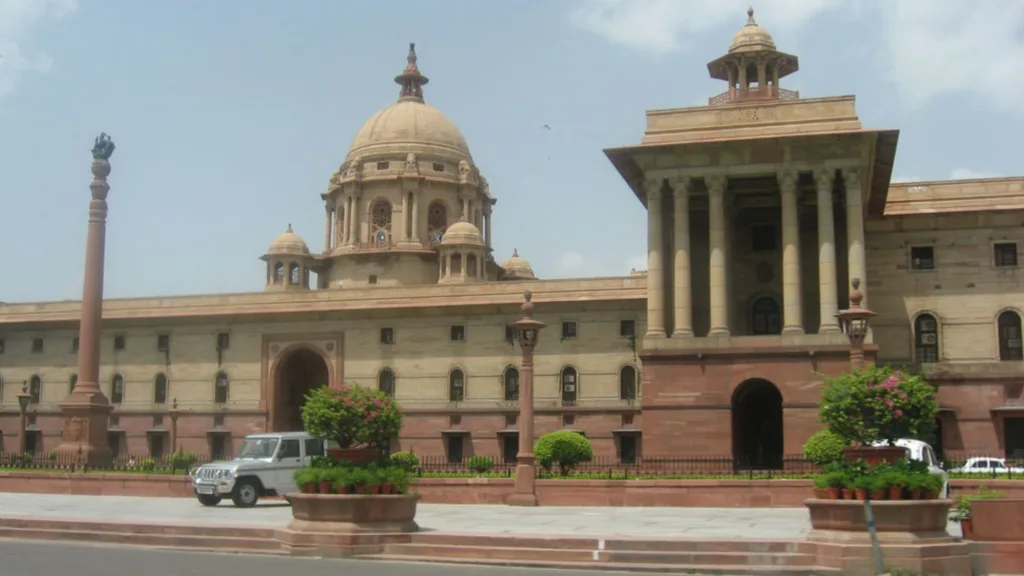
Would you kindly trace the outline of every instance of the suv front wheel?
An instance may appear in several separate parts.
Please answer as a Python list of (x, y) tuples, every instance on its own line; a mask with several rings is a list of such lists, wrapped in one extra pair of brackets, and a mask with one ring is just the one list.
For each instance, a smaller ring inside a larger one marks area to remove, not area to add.
[(256, 482), (250, 479), (244, 479), (237, 482), (231, 494), (232, 501), (236, 507), (246, 508), (255, 506), (259, 498), (259, 490)]

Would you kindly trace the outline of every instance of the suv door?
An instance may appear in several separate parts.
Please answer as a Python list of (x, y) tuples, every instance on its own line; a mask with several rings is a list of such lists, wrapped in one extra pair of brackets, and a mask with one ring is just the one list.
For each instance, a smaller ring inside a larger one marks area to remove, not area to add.
[(298, 491), (294, 481), (294, 471), (302, 467), (302, 449), (300, 439), (294, 438), (282, 439), (279, 447), (273, 472), (275, 485), (274, 487), (278, 494), (285, 494)]

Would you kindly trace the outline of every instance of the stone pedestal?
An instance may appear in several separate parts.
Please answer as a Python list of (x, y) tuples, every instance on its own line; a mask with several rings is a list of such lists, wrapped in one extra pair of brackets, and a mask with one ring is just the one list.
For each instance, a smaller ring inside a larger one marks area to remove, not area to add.
[(293, 520), (286, 529), (277, 531), (276, 537), (290, 553), (298, 555), (311, 555), (329, 557), (346, 557), (356, 555), (381, 553), (386, 544), (410, 542), (412, 534), (420, 529), (414, 520), (419, 499), (419, 494), (397, 495), (370, 495), (354, 494), (336, 495), (314, 494), (289, 494), (284, 497), (292, 504)]
[[(952, 500), (922, 500), (917, 501), (875, 501), (871, 503), (884, 564), (887, 569), (897, 567), (918, 573), (948, 576), (960, 576), (971, 573), (970, 544), (955, 539), (947, 533), (948, 515)], [(817, 545), (817, 566), (840, 569), (845, 576), (875, 576), (873, 549), (867, 526), (864, 502), (857, 501), (808, 499), (804, 502), (810, 512), (812, 528), (807, 540)]]
[(102, 394), (97, 396), (75, 392), (59, 405), (64, 419), (64, 425), (60, 444), (56, 451), (64, 458), (74, 458), (77, 465), (102, 466), (108, 465), (113, 459), (108, 440), (109, 418), (113, 408)]

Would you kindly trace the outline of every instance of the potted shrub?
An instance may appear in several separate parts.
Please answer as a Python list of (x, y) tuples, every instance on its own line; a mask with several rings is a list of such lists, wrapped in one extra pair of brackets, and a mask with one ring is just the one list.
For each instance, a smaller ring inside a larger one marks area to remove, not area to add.
[(401, 451), (391, 454), (390, 459), (390, 463), (392, 466), (401, 468), (411, 474), (417, 473), (420, 465), (420, 459), (414, 453)]
[(331, 494), (335, 485), (336, 479), (338, 475), (338, 469), (332, 468), (323, 468), (319, 469), (313, 469), (315, 471), (318, 488), (318, 493), (323, 494)]
[(830, 464), (844, 460), (843, 450), (849, 446), (849, 442), (844, 438), (828, 429), (823, 429), (812, 435), (803, 448), (804, 458), (812, 464), (824, 468)]
[(489, 472), (493, 467), (493, 460), (491, 457), (482, 455), (476, 455), (471, 457), (470, 457), (467, 463), (467, 468), (476, 474), (480, 477)]
[(973, 530), (973, 514), (972, 501), (978, 499), (998, 499), (1004, 496), (1002, 492), (988, 490), (985, 486), (980, 486), (977, 494), (965, 494), (958, 497), (955, 502), (956, 507), (952, 516), (953, 521), (960, 523), (964, 540), (972, 540), (974, 535)]
[(318, 483), (318, 470), (313, 468), (300, 468), (293, 473), (293, 478), (295, 483), (299, 488), (301, 493), (316, 493), (318, 490), (317, 481)]
[[(905, 456), (905, 450), (894, 445), (897, 439), (911, 437), (925, 437), (932, 432), (939, 408), (934, 396), (934, 388), (920, 376), (883, 366), (870, 365), (858, 370), (836, 377), (824, 377), (825, 385), (819, 410), (820, 419), (832, 432), (857, 445), (844, 450), (847, 459), (851, 461), (862, 459), (869, 463), (887, 462), (892, 463)], [(873, 446), (882, 442), (885, 446)]]
[(389, 487), (389, 494), (403, 494), (407, 492), (409, 483), (409, 472), (402, 468), (396, 467), (391, 467), (385, 471), (385, 485)]
[(883, 478), (886, 486), (888, 500), (902, 500), (906, 481), (906, 474), (894, 469), (886, 472)]
[(874, 478), (866, 473), (863, 473), (853, 478), (853, 485), (856, 500), (868, 500), (873, 490), (875, 483)]
[(906, 487), (911, 500), (919, 500), (923, 499), (924, 492), (931, 486), (930, 475), (926, 473), (914, 471), (908, 474), (906, 481)]
[(342, 384), (335, 386), (317, 388), (308, 393), (302, 409), (302, 419), (305, 430), (314, 436), (328, 440), (333, 444), (327, 453), (337, 461), (346, 460), (356, 465), (376, 460), (380, 452), (401, 429), (402, 415), (394, 399), (377, 389), (365, 388), (355, 384)]

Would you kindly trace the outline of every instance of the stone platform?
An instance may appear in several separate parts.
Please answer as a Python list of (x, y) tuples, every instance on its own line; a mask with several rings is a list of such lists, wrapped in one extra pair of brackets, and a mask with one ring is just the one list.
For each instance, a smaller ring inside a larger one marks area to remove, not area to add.
[[(496, 565), (741, 575), (810, 575), (841, 574), (837, 568), (821, 565), (816, 543), (806, 540), (812, 529), (807, 509), (560, 507), (523, 508), (420, 504), (416, 520), (422, 531), (351, 544), (357, 555), (366, 559), (418, 561)], [(177, 498), (110, 497), (10, 494), (0, 493), (0, 537), (99, 542), (244, 553), (317, 555), (315, 551), (296, 550), (284, 544), (293, 511), (283, 502), (265, 502), (252, 509), (237, 509), (229, 505), (207, 508), (194, 501)]]

